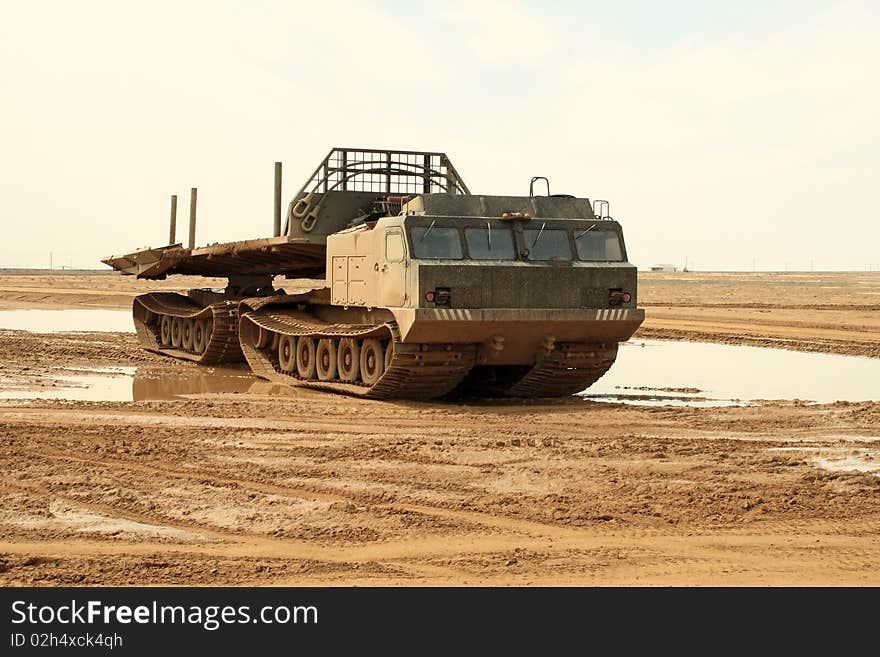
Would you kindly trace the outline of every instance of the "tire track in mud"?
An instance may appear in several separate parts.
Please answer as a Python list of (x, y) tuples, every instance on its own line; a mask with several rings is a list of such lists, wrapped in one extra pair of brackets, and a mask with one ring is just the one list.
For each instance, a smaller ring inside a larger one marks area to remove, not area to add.
[[(360, 494), (325, 486), (297, 486), (273, 484), (253, 479), (226, 477), (218, 477), (216, 472), (193, 469), (184, 470), (147, 461), (135, 461), (117, 458), (111, 460), (48, 450), (25, 449), (21, 451), (37, 459), (51, 458), (77, 462), (93, 466), (140, 473), (149, 477), (157, 474), (167, 477), (187, 479), (198, 484), (226, 488), (255, 490), (263, 493), (316, 501), (366, 503), (370, 512), (385, 510), (416, 513), (452, 521), (465, 526), (475, 525), (519, 533), (548, 533), (563, 536), (567, 528), (540, 521), (499, 515), (497, 511), (493, 513), (458, 509), (445, 506), (420, 503), (392, 502), (377, 502), (374, 495), (367, 493)], [(525, 456), (507, 463), (524, 462), (530, 460)], [(410, 480), (399, 480), (402, 485), (413, 485)], [(374, 475), (372, 481), (381, 485)], [(225, 532), (234, 536), (241, 533)], [(606, 457), (606, 463), (613, 465)], [(203, 524), (194, 526), (204, 528)]]
[(204, 536), (213, 536), (220, 540), (229, 540), (229, 535), (221, 531), (193, 523), (188, 523), (172, 520), (164, 516), (152, 516), (117, 507), (112, 505), (98, 503), (82, 499), (53, 490), (37, 484), (24, 484), (20, 482), (12, 482), (4, 478), (0, 483), (0, 490), (9, 490), (31, 494), (35, 494), (42, 497), (64, 501), (71, 506), (89, 510), (109, 519), (118, 518), (157, 529), (168, 528), (182, 531), (193, 535), (194, 539)]
[[(511, 544), (545, 549), (552, 541), (566, 541), (579, 544), (592, 533), (588, 527), (573, 528), (477, 512), (456, 510), (416, 504), (393, 503), (369, 505), (368, 512), (386, 509), (416, 513), (452, 520), (461, 525), (494, 529), (496, 533), (488, 535), (475, 530), (465, 531), (459, 526), (454, 533), (447, 532), (397, 541), (382, 541), (379, 549), (372, 553), (369, 548), (333, 547), (344, 552), (340, 560), (345, 561), (351, 558), (350, 550), (367, 549), (366, 553), (356, 552), (355, 556), (372, 560), (389, 561), (407, 570), (407, 564), (396, 563), (399, 558), (408, 559), (432, 558), (460, 553), (494, 553), (510, 549)], [(237, 533), (223, 533), (221, 537), (240, 546), (230, 554), (269, 557), (319, 559), (324, 552), (314, 550), (314, 544), (290, 539), (275, 539), (260, 535)], [(224, 478), (224, 483), (267, 489), (274, 493), (302, 495), (315, 494), (313, 490), (264, 484), (247, 480)], [(144, 473), (180, 476), (202, 483), (212, 478), (203, 472), (171, 470), (166, 468), (136, 464), (134, 468)], [(41, 454), (59, 459), (76, 461), (124, 470), (134, 464), (90, 458), (79, 458), (64, 454)], [(359, 501), (359, 496), (333, 495), (325, 499)], [(215, 550), (198, 548), (198, 553), (215, 554)], [(194, 525), (194, 531), (204, 530), (203, 525)], [(191, 545), (186, 551), (193, 552)]]
[[(147, 413), (127, 410), (73, 411), (62, 408), (40, 408), (12, 407), (4, 408), (0, 404), (0, 420), (17, 421), (33, 425), (55, 427), (62, 423), (66, 426), (76, 426), (81, 425), (93, 427), (97, 424), (106, 423), (116, 426), (149, 427), (159, 427), (175, 429), (231, 429), (265, 431), (273, 434), (305, 432), (357, 436), (374, 435), (379, 437), (391, 435), (410, 436), (420, 430), (430, 431), (432, 439), (457, 436), (469, 426), (442, 426), (442, 415), (436, 418), (424, 419), (408, 416), (404, 419), (376, 417), (367, 422), (340, 414), (340, 417), (321, 421), (270, 417), (263, 419), (240, 417), (195, 416)], [(486, 419), (475, 414), (481, 407), (474, 407), (473, 423), (485, 428)], [(423, 414), (419, 408), (414, 411)]]
[[(460, 577), (462, 572), (455, 561), (443, 565), (433, 564), (431, 560), (462, 559), (510, 554), (514, 550), (556, 555), (557, 559), (592, 550), (618, 550), (621, 567), (637, 568), (641, 575), (679, 573), (683, 584), (698, 571), (711, 575), (738, 569), (744, 573), (763, 570), (772, 581), (774, 573), (783, 580), (798, 572), (809, 573), (817, 581), (824, 580), (815, 558), (818, 551), (831, 552), (821, 568), (838, 571), (837, 576), (849, 575), (854, 581), (879, 582), (880, 574), (875, 571), (862, 572), (865, 563), (876, 560), (878, 547), (869, 537), (812, 532), (804, 536), (784, 536), (785, 525), (772, 524), (759, 533), (731, 536), (724, 532), (686, 536), (633, 531), (581, 535), (549, 542), (545, 536), (524, 536), (511, 543), (510, 537), (488, 534), (448, 537), (441, 536), (394, 540), (375, 545), (325, 546), (293, 540), (263, 539), (251, 542), (191, 545), (142, 541), (121, 544), (85, 539), (31, 542), (23, 541), (0, 541), (0, 552), (12, 554), (37, 554), (47, 556), (104, 556), (174, 554), (196, 558), (230, 558), (304, 560), (341, 564), (366, 562), (389, 565), (415, 576), (437, 576)], [(637, 553), (630, 552), (638, 545)]]
[[(413, 434), (413, 427), (431, 428), (433, 434), (436, 427), (436, 420), (389, 420), (387, 424), (379, 418), (375, 425), (358, 421), (358, 425), (349, 428), (332, 421), (317, 421), (270, 418), (264, 420), (239, 417), (221, 417), (148, 414), (121, 410), (96, 412), (70, 411), (66, 409), (48, 408), (25, 409), (20, 407), (7, 409), (0, 408), (4, 419), (23, 421), (34, 425), (57, 426), (60, 421), (67, 425), (84, 425), (93, 426), (97, 423), (106, 422), (122, 423), (127, 421), (133, 426), (159, 426), (173, 428), (225, 428), (263, 430), (278, 433), (305, 429), (317, 432), (326, 432), (359, 435), (374, 433), (378, 435), (391, 434)], [(454, 428), (449, 428), (450, 433), (454, 433)]]
[[(880, 519), (860, 522), (807, 521), (762, 523), (745, 533), (721, 530), (690, 537), (673, 537), (657, 531), (633, 528), (609, 530), (597, 527), (563, 527), (484, 514), (405, 504), (384, 504), (373, 507), (412, 511), (474, 522), (497, 529), (493, 534), (457, 532), (382, 541), (378, 544), (321, 546), (313, 542), (210, 530), (201, 525), (174, 524), (190, 531), (215, 534), (227, 544), (173, 544), (137, 541), (111, 547), (95, 541), (57, 541), (54, 549), (81, 554), (99, 554), (139, 554), (161, 551), (193, 556), (291, 559), (341, 563), (364, 561), (391, 564), (416, 577), (431, 574), (431, 567), (425, 570), (423, 560), (509, 552), (513, 546), (525, 549), (558, 551), (609, 548), (625, 549), (637, 543), (653, 559), (681, 565), (693, 558), (715, 564), (735, 564), (744, 569), (766, 563), (766, 550), (772, 548), (789, 570), (802, 561), (804, 568), (810, 564), (809, 554), (816, 550), (815, 541), (819, 540), (822, 548), (835, 547), (833, 568), (849, 572), (856, 570), (876, 546), (863, 544), (878, 533)], [(206, 473), (171, 471), (175, 475), (204, 482)], [(272, 492), (301, 494), (310, 490), (270, 485)], [(77, 459), (92, 464), (124, 468), (130, 465), (93, 459)], [(155, 524), (155, 518), (126, 513), (131, 520)], [(453, 566), (432, 572), (446, 572), (451, 579), (459, 576), (461, 571)], [(265, 486), (259, 482), (224, 478), (234, 484)], [(94, 509), (109, 513), (119, 513), (116, 508), (90, 505)], [(145, 468), (141, 471), (167, 474), (166, 468)], [(850, 534), (855, 530), (862, 536), (840, 535), (842, 528)], [(0, 541), (0, 550), (13, 547)], [(356, 499), (339, 495), (335, 499)], [(71, 499), (74, 504), (82, 504), (81, 500)], [(51, 550), (52, 541), (43, 546)], [(497, 533), (498, 528), (510, 533)]]
[[(431, 505), (401, 502), (370, 502), (371, 495), (346, 494), (340, 491), (329, 492), (314, 488), (270, 484), (253, 480), (218, 476), (214, 473), (196, 470), (182, 470), (154, 464), (149, 465), (124, 459), (109, 460), (77, 456), (45, 450), (20, 450), (33, 458), (61, 460), (126, 471), (134, 471), (149, 475), (157, 474), (168, 477), (185, 479), (204, 485), (248, 489), (266, 493), (316, 501), (339, 502), (359, 502), (368, 504), (368, 511), (372, 509), (415, 513), (459, 522), (463, 525), (477, 525), (510, 531), (516, 533), (563, 537), (580, 535), (580, 530), (530, 520), (500, 516), (477, 511), (468, 511)], [(188, 525), (181, 524), (180, 528), (191, 530), (198, 528), (208, 529), (200, 525)], [(239, 537), (245, 535), (239, 532), (223, 532), (224, 536)], [(46, 494), (61, 496), (53, 491), (45, 490)], [(84, 501), (73, 498), (77, 504), (86, 505)]]
[[(120, 545), (110, 541), (80, 540), (41, 541), (37, 543), (0, 541), (0, 553), (95, 557), (178, 555), (180, 559), (201, 560), (240, 558), (251, 560), (269, 559), (334, 563), (348, 568), (353, 563), (373, 563), (394, 567), (401, 572), (396, 583), (407, 576), (416, 582), (461, 581), (463, 576), (486, 582), (511, 582), (510, 576), (473, 573), (457, 563), (463, 559), (493, 559), (507, 554), (514, 548), (565, 556), (565, 552), (614, 548), (623, 551), (638, 545), (644, 554), (635, 561), (626, 557), (616, 568), (622, 583), (633, 583), (633, 576), (680, 584), (690, 584), (698, 574), (705, 581), (720, 577), (734, 577), (738, 571), (747, 583), (749, 572), (768, 571), (767, 581), (803, 581), (814, 564), (817, 539), (828, 554), (827, 572), (809, 576), (816, 582), (876, 583), (876, 578), (859, 575), (865, 564), (876, 561), (877, 544), (872, 540), (880, 528), (880, 519), (867, 522), (812, 522), (764, 523), (749, 528), (709, 531), (693, 536), (677, 536), (646, 528), (559, 527), (494, 517), (492, 524), (511, 528), (516, 534), (493, 532), (464, 533), (458, 530), (435, 535), (395, 538), (368, 545), (320, 545), (315, 542), (253, 535), (221, 535), (228, 542), (221, 544), (188, 544), (130, 540)], [(583, 568), (579, 574), (551, 581), (570, 583), (590, 581)], [(425, 568), (425, 561), (450, 560), (449, 564)], [(303, 576), (273, 581), (303, 584)], [(385, 505), (424, 511), (423, 507), (407, 505)], [(607, 571), (598, 581), (615, 581)], [(334, 574), (316, 581), (340, 581)], [(395, 577), (380, 577), (378, 581), (395, 582)], [(195, 531), (205, 533), (202, 525), (195, 525)], [(841, 535), (856, 530), (860, 536)], [(198, 479), (204, 473), (187, 473)], [(116, 508), (102, 509), (116, 513)], [(459, 519), (463, 514), (452, 512)]]
[[(150, 466), (123, 460), (114, 461), (56, 453), (45, 450), (38, 452), (31, 450), (20, 450), (32, 458), (79, 463), (92, 467), (128, 472), (136, 472), (149, 476), (161, 475), (166, 478), (188, 480), (204, 487), (248, 489), (275, 495), (295, 496), (302, 499), (337, 501), (341, 498), (303, 489), (294, 489), (230, 478), (217, 478), (214, 473), (179, 470), (171, 468)], [(43, 486), (23, 484), (6, 480), (4, 486), (50, 498), (57, 498), (75, 506), (90, 510), (110, 518), (116, 517), (147, 525), (176, 529), (197, 535), (201, 534), (226, 542), (252, 544), (265, 535), (237, 529), (224, 529), (215, 525), (196, 522), (187, 522), (179, 518), (161, 514), (150, 515), (104, 503), (100, 503), (59, 492), (56, 488), (50, 489)], [(135, 487), (143, 482), (129, 482)]]

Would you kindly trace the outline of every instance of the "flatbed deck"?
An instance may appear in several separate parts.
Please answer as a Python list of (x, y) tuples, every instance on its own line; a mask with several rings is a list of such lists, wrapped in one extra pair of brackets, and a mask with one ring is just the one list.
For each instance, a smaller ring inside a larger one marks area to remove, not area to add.
[(284, 236), (214, 244), (190, 249), (177, 244), (155, 248), (147, 247), (124, 254), (111, 256), (101, 261), (118, 271), (143, 279), (158, 280), (170, 275), (197, 275), (209, 277), (227, 277), (231, 275), (287, 275), (306, 277), (319, 275), (324, 271), (326, 247), (322, 238), (319, 242), (313, 238)]

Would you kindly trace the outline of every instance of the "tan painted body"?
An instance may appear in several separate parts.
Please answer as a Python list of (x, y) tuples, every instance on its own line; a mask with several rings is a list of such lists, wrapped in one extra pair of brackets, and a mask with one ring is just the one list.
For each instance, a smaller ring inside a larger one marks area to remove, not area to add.
[[(556, 342), (615, 343), (629, 339), (644, 319), (644, 311), (636, 307), (636, 267), (626, 262), (620, 226), (616, 222), (596, 220), (586, 199), (541, 199), (548, 213), (576, 215), (514, 219), (502, 219), (501, 207), (534, 209), (536, 198), (422, 195), (404, 206), (400, 214), (331, 235), (327, 239), (327, 280), (331, 305), (367, 310), (358, 314), (362, 321), (381, 323), (390, 311), (400, 329), (402, 342), (478, 344), (478, 365), (532, 364), (539, 350)], [(522, 256), (525, 231), (562, 231), (569, 246), (569, 256), (536, 261)], [(620, 244), (619, 261), (591, 261), (579, 260), (576, 238), (585, 231), (617, 238)], [(420, 234), (443, 229), (457, 233), (460, 247), (453, 258), (419, 256), (414, 246)], [(512, 244), (510, 258), (476, 259), (471, 257), (468, 230)], [(629, 301), (614, 303), (612, 291), (630, 294)], [(497, 216), (466, 216), (467, 211), (496, 211)], [(439, 304), (437, 290), (449, 290), (448, 301)]]
[[(195, 247), (191, 223), (190, 244), (142, 249), (103, 260), (121, 272), (155, 280), (180, 273), (227, 277), (229, 283), (224, 291), (190, 291), (188, 295), (148, 294), (135, 299), (134, 318), (140, 341), (148, 349), (205, 364), (245, 359), (256, 374), (272, 381), (379, 399), (439, 397), (455, 390), (526, 397), (558, 396), (580, 392), (604, 374), (616, 359), (617, 343), (627, 340), (644, 320), (644, 312), (636, 306), (636, 268), (627, 261), (621, 226), (603, 212), (596, 216), (589, 199), (560, 195), (530, 196), (473, 196), (444, 153), (333, 148), (289, 205), (282, 229), (280, 165), (275, 167), (273, 237)], [(274, 288), (277, 276), (290, 278), (319, 277), (312, 289), (291, 294)]]

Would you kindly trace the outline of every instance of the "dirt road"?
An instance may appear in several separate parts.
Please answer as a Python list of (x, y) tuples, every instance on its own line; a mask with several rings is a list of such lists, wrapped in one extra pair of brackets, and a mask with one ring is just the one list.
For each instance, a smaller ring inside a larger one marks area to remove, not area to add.
[[(267, 384), (241, 394), (206, 394), (168, 401), (130, 402), (0, 401), (0, 584), (559, 585), (879, 585), (880, 575), (880, 404), (840, 402), (828, 405), (782, 402), (731, 408), (633, 407), (571, 399), (549, 402), (471, 400), (433, 403), (380, 403), (305, 391), (282, 390)], [(797, 337), (796, 348), (810, 348), (794, 313), (818, 331), (817, 312), (839, 312), (843, 338), (822, 342), (823, 350), (848, 352), (877, 345), (876, 303), (880, 275), (865, 275), (865, 286), (841, 274), (804, 284), (781, 310), (765, 308), (777, 279), (697, 277), (696, 283), (665, 274), (643, 278), (641, 295), (651, 317), (645, 330), (724, 341), (741, 339), (732, 326), (746, 323), (758, 340), (778, 339), (786, 330)], [(137, 350), (133, 334), (42, 334), (0, 330), (0, 382), (46, 380), (56, 367), (138, 366), (160, 377), (183, 376), (194, 367)], [(135, 286), (120, 277), (59, 281), (0, 277), (0, 303), (7, 307), (52, 307), (109, 307), (128, 305)], [(747, 321), (746, 309), (769, 321)], [(707, 321), (691, 327), (693, 310)], [(740, 309), (728, 316), (726, 302)]]

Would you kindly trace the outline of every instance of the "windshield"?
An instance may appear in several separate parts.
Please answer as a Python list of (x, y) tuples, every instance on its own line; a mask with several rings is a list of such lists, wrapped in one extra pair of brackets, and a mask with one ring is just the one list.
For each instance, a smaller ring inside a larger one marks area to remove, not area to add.
[(556, 259), (571, 260), (572, 256), (570, 247), (568, 231), (553, 229), (525, 229), (523, 233), (525, 245), (529, 252), (528, 260), (549, 260)]
[(462, 248), (458, 230), (454, 228), (441, 227), (435, 226), (432, 222), (431, 226), (414, 226), (409, 229), (413, 250), (414, 257), (420, 259), (462, 259)]
[(612, 231), (589, 231), (575, 234), (575, 242), (579, 259), (587, 261), (623, 261), (622, 251), (618, 234)]
[(488, 260), (515, 259), (515, 251), (512, 232), (509, 228), (469, 228), (464, 230), (468, 251), (471, 258), (477, 260)]

